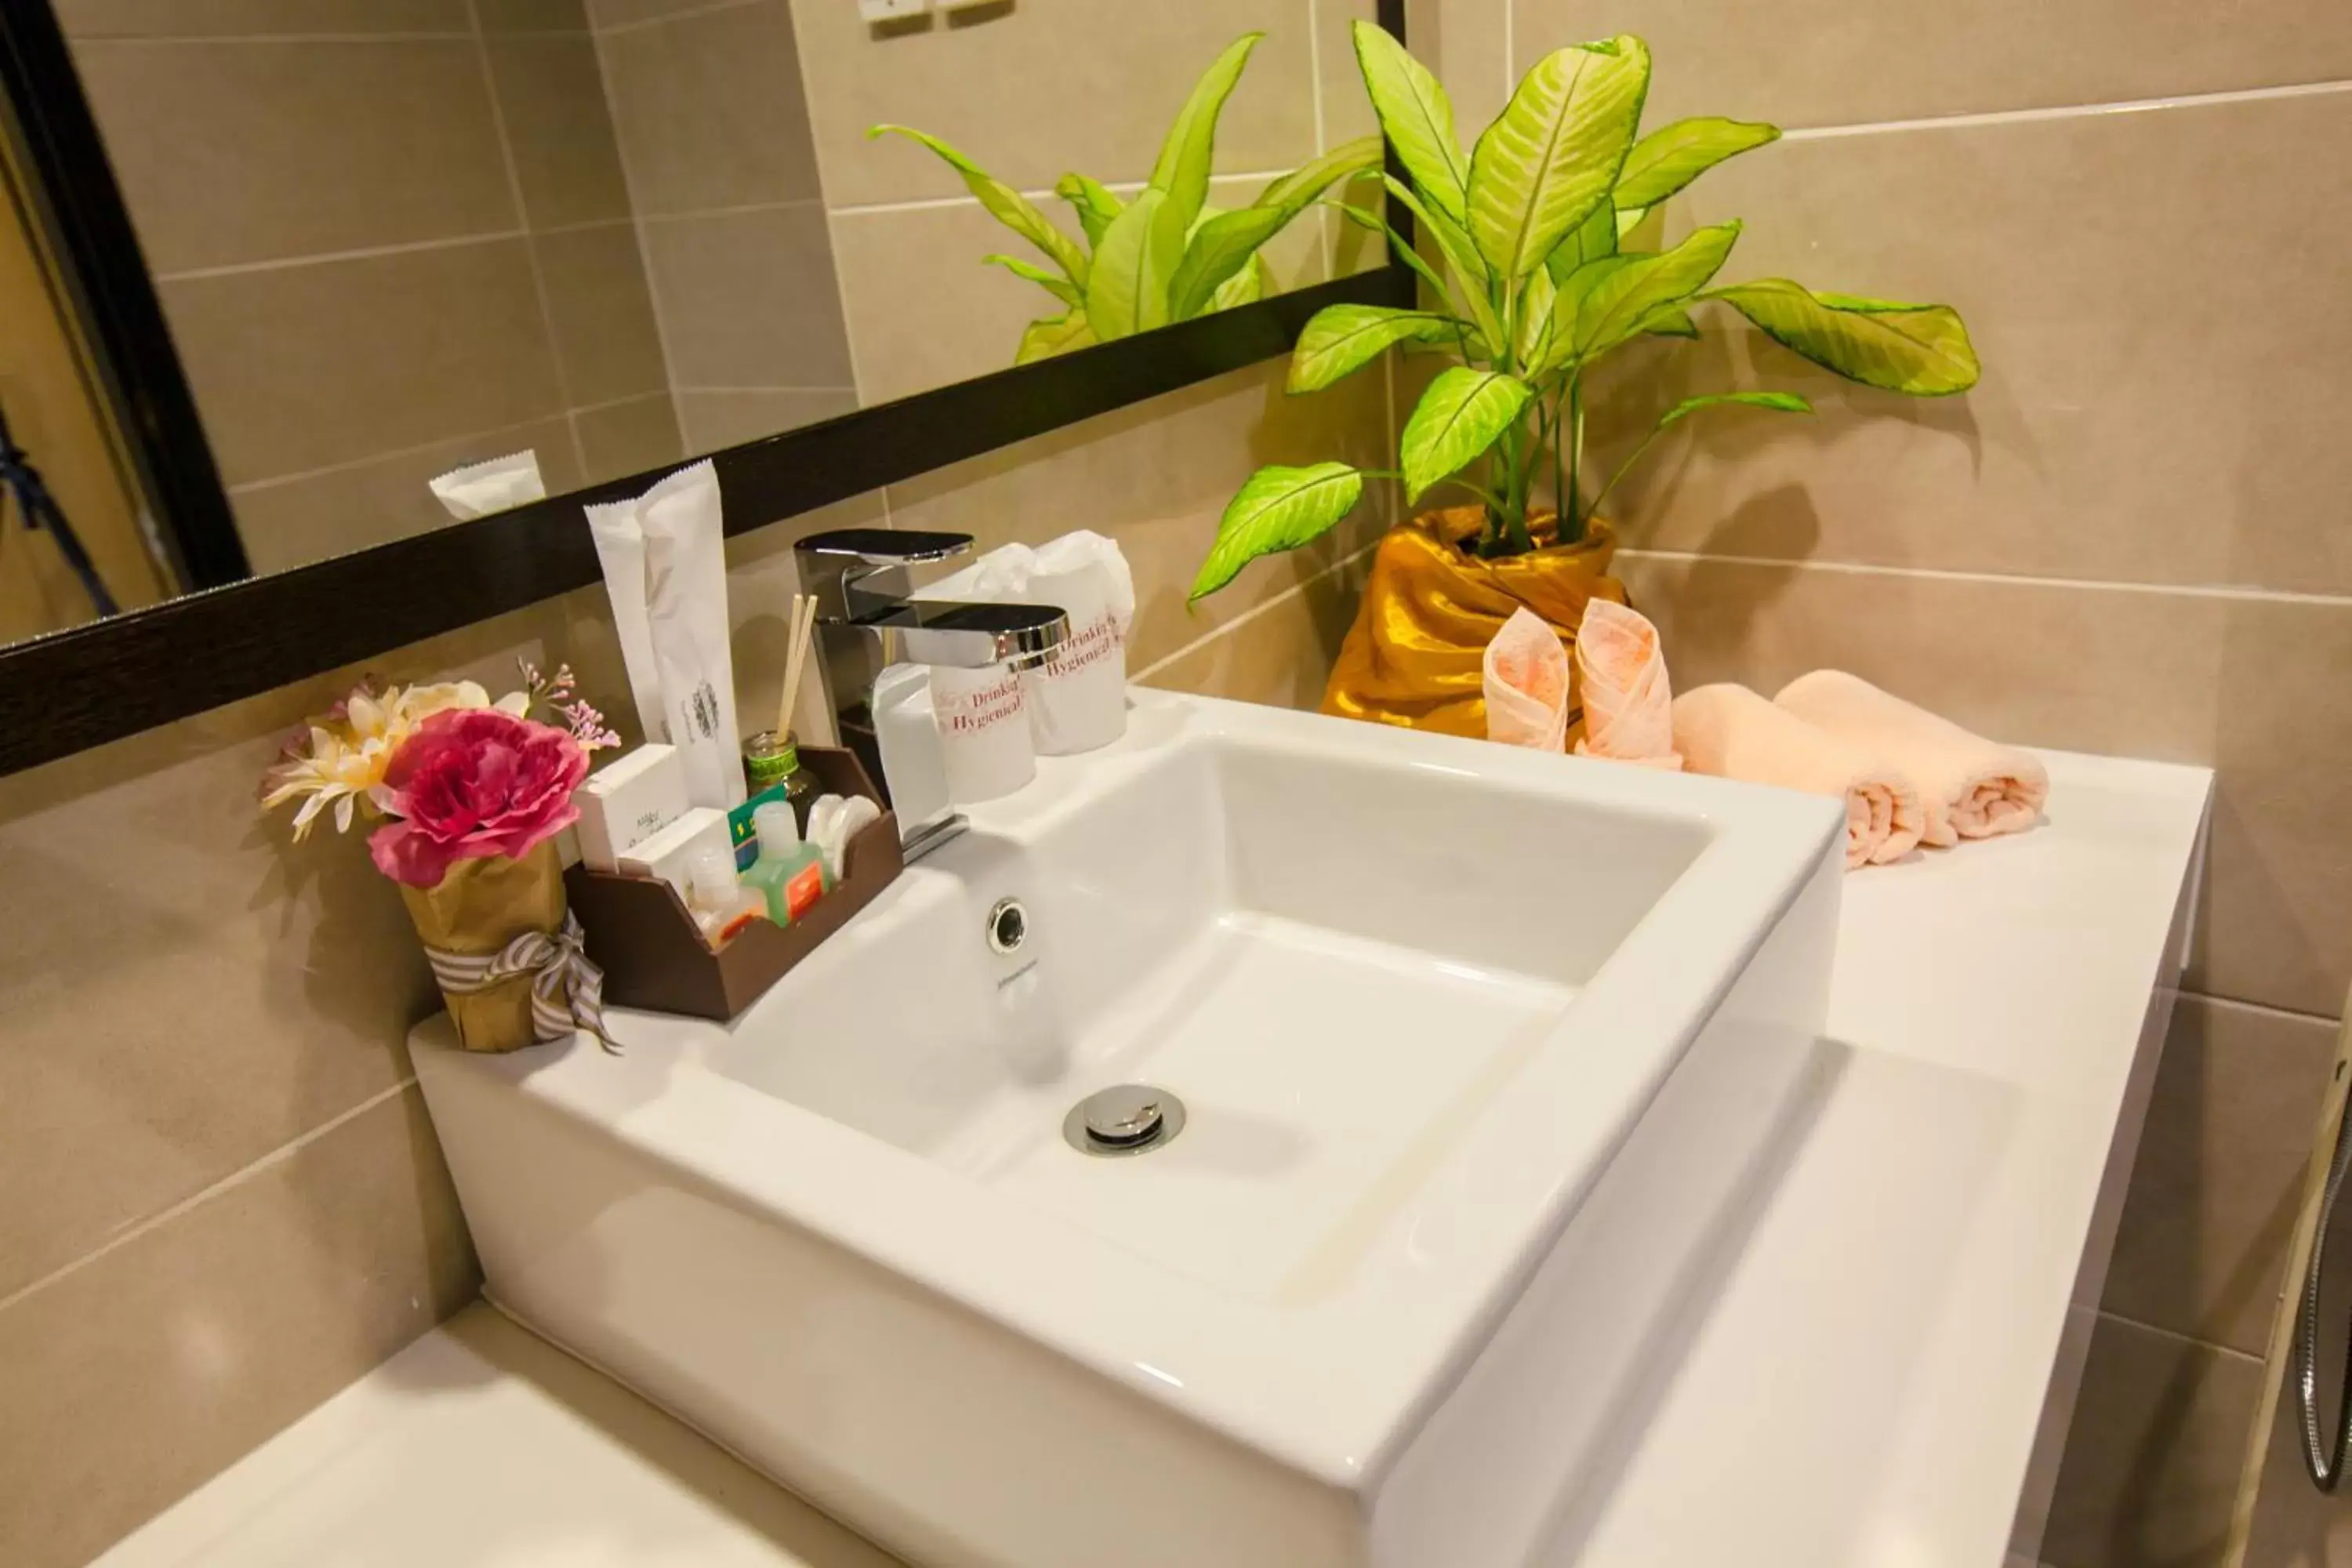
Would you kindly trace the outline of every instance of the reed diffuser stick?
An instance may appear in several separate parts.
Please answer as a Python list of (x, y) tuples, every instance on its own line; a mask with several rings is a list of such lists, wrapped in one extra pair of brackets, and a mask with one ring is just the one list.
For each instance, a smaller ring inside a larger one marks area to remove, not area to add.
[(780, 741), (790, 735), (792, 721), (813, 630), (816, 602), (814, 596), (795, 593), (790, 613), (788, 656), (783, 686), (780, 698), (776, 733)]

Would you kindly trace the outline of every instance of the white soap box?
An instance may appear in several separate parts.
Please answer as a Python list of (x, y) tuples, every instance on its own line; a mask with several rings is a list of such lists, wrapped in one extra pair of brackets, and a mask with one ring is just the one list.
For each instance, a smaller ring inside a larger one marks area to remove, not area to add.
[(589, 776), (575, 792), (573, 799), (581, 813), (577, 831), (583, 862), (593, 869), (609, 872), (622, 868), (622, 857), (684, 816), (689, 808), (684, 769), (674, 749), (666, 743), (640, 745)]
[(675, 887), (683, 900), (687, 895), (690, 867), (703, 851), (716, 849), (732, 867), (734, 857), (727, 814), (711, 807), (691, 807), (666, 827), (619, 855), (617, 869), (624, 875), (659, 878)]

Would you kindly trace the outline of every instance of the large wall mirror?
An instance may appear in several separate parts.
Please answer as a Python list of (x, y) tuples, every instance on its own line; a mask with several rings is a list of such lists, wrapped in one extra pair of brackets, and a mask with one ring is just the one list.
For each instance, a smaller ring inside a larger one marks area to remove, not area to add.
[[(1375, 0), (937, 0), (893, 20), (868, 20), (858, 0), (8, 0), (12, 112), (0, 238), (0, 412), (19, 458), (0, 537), (0, 644), (459, 526), (458, 512), (506, 510), (521, 495), (502, 478), (446, 500), (429, 484), (457, 467), (526, 452), (546, 496), (562, 496), (1180, 321), (1387, 267), (1381, 245), (1328, 203), (1380, 204), (1360, 156), (1371, 126), (1347, 40)], [(1306, 169), (1295, 211), (1190, 300), (1161, 279), (1140, 297), (1087, 304), (1054, 254), (1129, 251), (1146, 225), (1128, 219), (1194, 85), (1248, 32), (1260, 32), (1216, 122), (1212, 181), (1191, 233)], [(992, 214), (950, 152), (1043, 213), (1053, 233), (1024, 236)], [(892, 122), (937, 137), (943, 148), (869, 129)]]

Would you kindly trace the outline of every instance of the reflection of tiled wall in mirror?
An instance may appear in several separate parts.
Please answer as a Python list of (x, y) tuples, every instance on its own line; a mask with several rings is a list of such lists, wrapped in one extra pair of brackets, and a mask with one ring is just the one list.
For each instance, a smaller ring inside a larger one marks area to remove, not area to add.
[[(1027, 321), (1059, 310), (1038, 288), (981, 262), (991, 252), (1025, 253), (1025, 246), (985, 214), (944, 163), (908, 142), (866, 138), (874, 122), (904, 122), (944, 138), (1077, 233), (1050, 188), (1064, 172), (1083, 172), (1127, 194), (1148, 178), (1161, 138), (1193, 83), (1223, 47), (1249, 30), (1265, 33), (1220, 122), (1211, 203), (1234, 207), (1252, 202), (1269, 178), (1372, 128), (1349, 41), (1349, 23), (1374, 16), (1374, 0), (1188, 0), (1182, 5), (1103, 4), (1101, 0), (1014, 0), (930, 16), (926, 24), (871, 29), (845, 0), (792, 0), (859, 393), (869, 405), (1005, 367)], [(1382, 259), (1344, 219), (1328, 210), (1286, 229), (1265, 253), (1279, 288), (1298, 287)]]
[(530, 447), (552, 490), (677, 458), (679, 438), (595, 54), (580, 0), (348, 0), (338, 6), (286, 7), (252, 0), (193, 8), (159, 0), (58, 0), (58, 7), (129, 205), (256, 569), (268, 572), (446, 523), (425, 481), (455, 465)]

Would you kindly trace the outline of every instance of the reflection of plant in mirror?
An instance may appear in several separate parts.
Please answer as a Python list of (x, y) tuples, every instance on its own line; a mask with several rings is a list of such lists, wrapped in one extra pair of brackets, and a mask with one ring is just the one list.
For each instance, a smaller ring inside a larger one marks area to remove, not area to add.
[[(1951, 309), (1819, 292), (1781, 279), (1709, 288), (1741, 231), (1737, 221), (1702, 228), (1662, 252), (1621, 247), (1646, 216), (1716, 163), (1779, 138), (1775, 127), (1708, 118), (1680, 121), (1636, 140), (1651, 73), (1647, 46), (1631, 35), (1559, 50), (1537, 64), (1466, 159), (1459, 148), (1450, 101), (1436, 79), (1384, 31), (1358, 22), (1354, 44), (1373, 108), (1411, 182), (1388, 184), (1433, 244), (1441, 265), (1423, 260), (1376, 213), (1346, 207), (1354, 221), (1382, 232), (1430, 289), (1421, 310), (1339, 304), (1318, 312), (1301, 331), (1288, 380), (1293, 394), (1321, 389), (1374, 361), (1390, 346), (1441, 351), (1465, 362), (1436, 375), (1401, 433), (1401, 470), (1361, 470), (1341, 462), (1259, 469), (1229, 506), (1191, 593), (1196, 599), (1223, 586), (1254, 558), (1303, 545), (1332, 528), (1359, 500), (1366, 476), (1402, 479), (1412, 501), (1441, 484), (1455, 485), (1485, 504), (1478, 554), (1501, 557), (1531, 551), (1536, 485), (1548, 470), (1559, 502), (1558, 541), (1573, 545), (1626, 471), (1660, 435), (1696, 411), (1728, 405), (1808, 413), (1807, 401), (1788, 393), (1742, 392), (1688, 398), (1665, 413), (1649, 436), (1587, 501), (1582, 462), (1585, 377), (1603, 356), (1643, 337), (1696, 338), (1693, 305), (1726, 303), (1784, 347), (1854, 382), (1917, 396), (1961, 393), (1976, 383), (1979, 366), (1961, 320)], [(1479, 479), (1464, 473), (1484, 457)]]
[(985, 210), (1039, 250), (1053, 268), (1002, 254), (984, 258), (1048, 290), (1065, 308), (1060, 314), (1033, 322), (1022, 336), (1014, 363), (1026, 363), (1256, 300), (1272, 286), (1259, 250), (1336, 183), (1379, 167), (1381, 140), (1368, 135), (1274, 180), (1249, 207), (1223, 213), (1207, 204), (1216, 122), (1262, 33), (1251, 33), (1229, 46), (1197, 83), (1167, 135), (1148, 184), (1129, 202), (1087, 175), (1065, 174), (1055, 191), (1075, 209), (1085, 243), (1069, 237), (1019, 192), (984, 172), (961, 152), (931, 135), (899, 125), (871, 126), (868, 136), (898, 133), (926, 145), (955, 170)]

